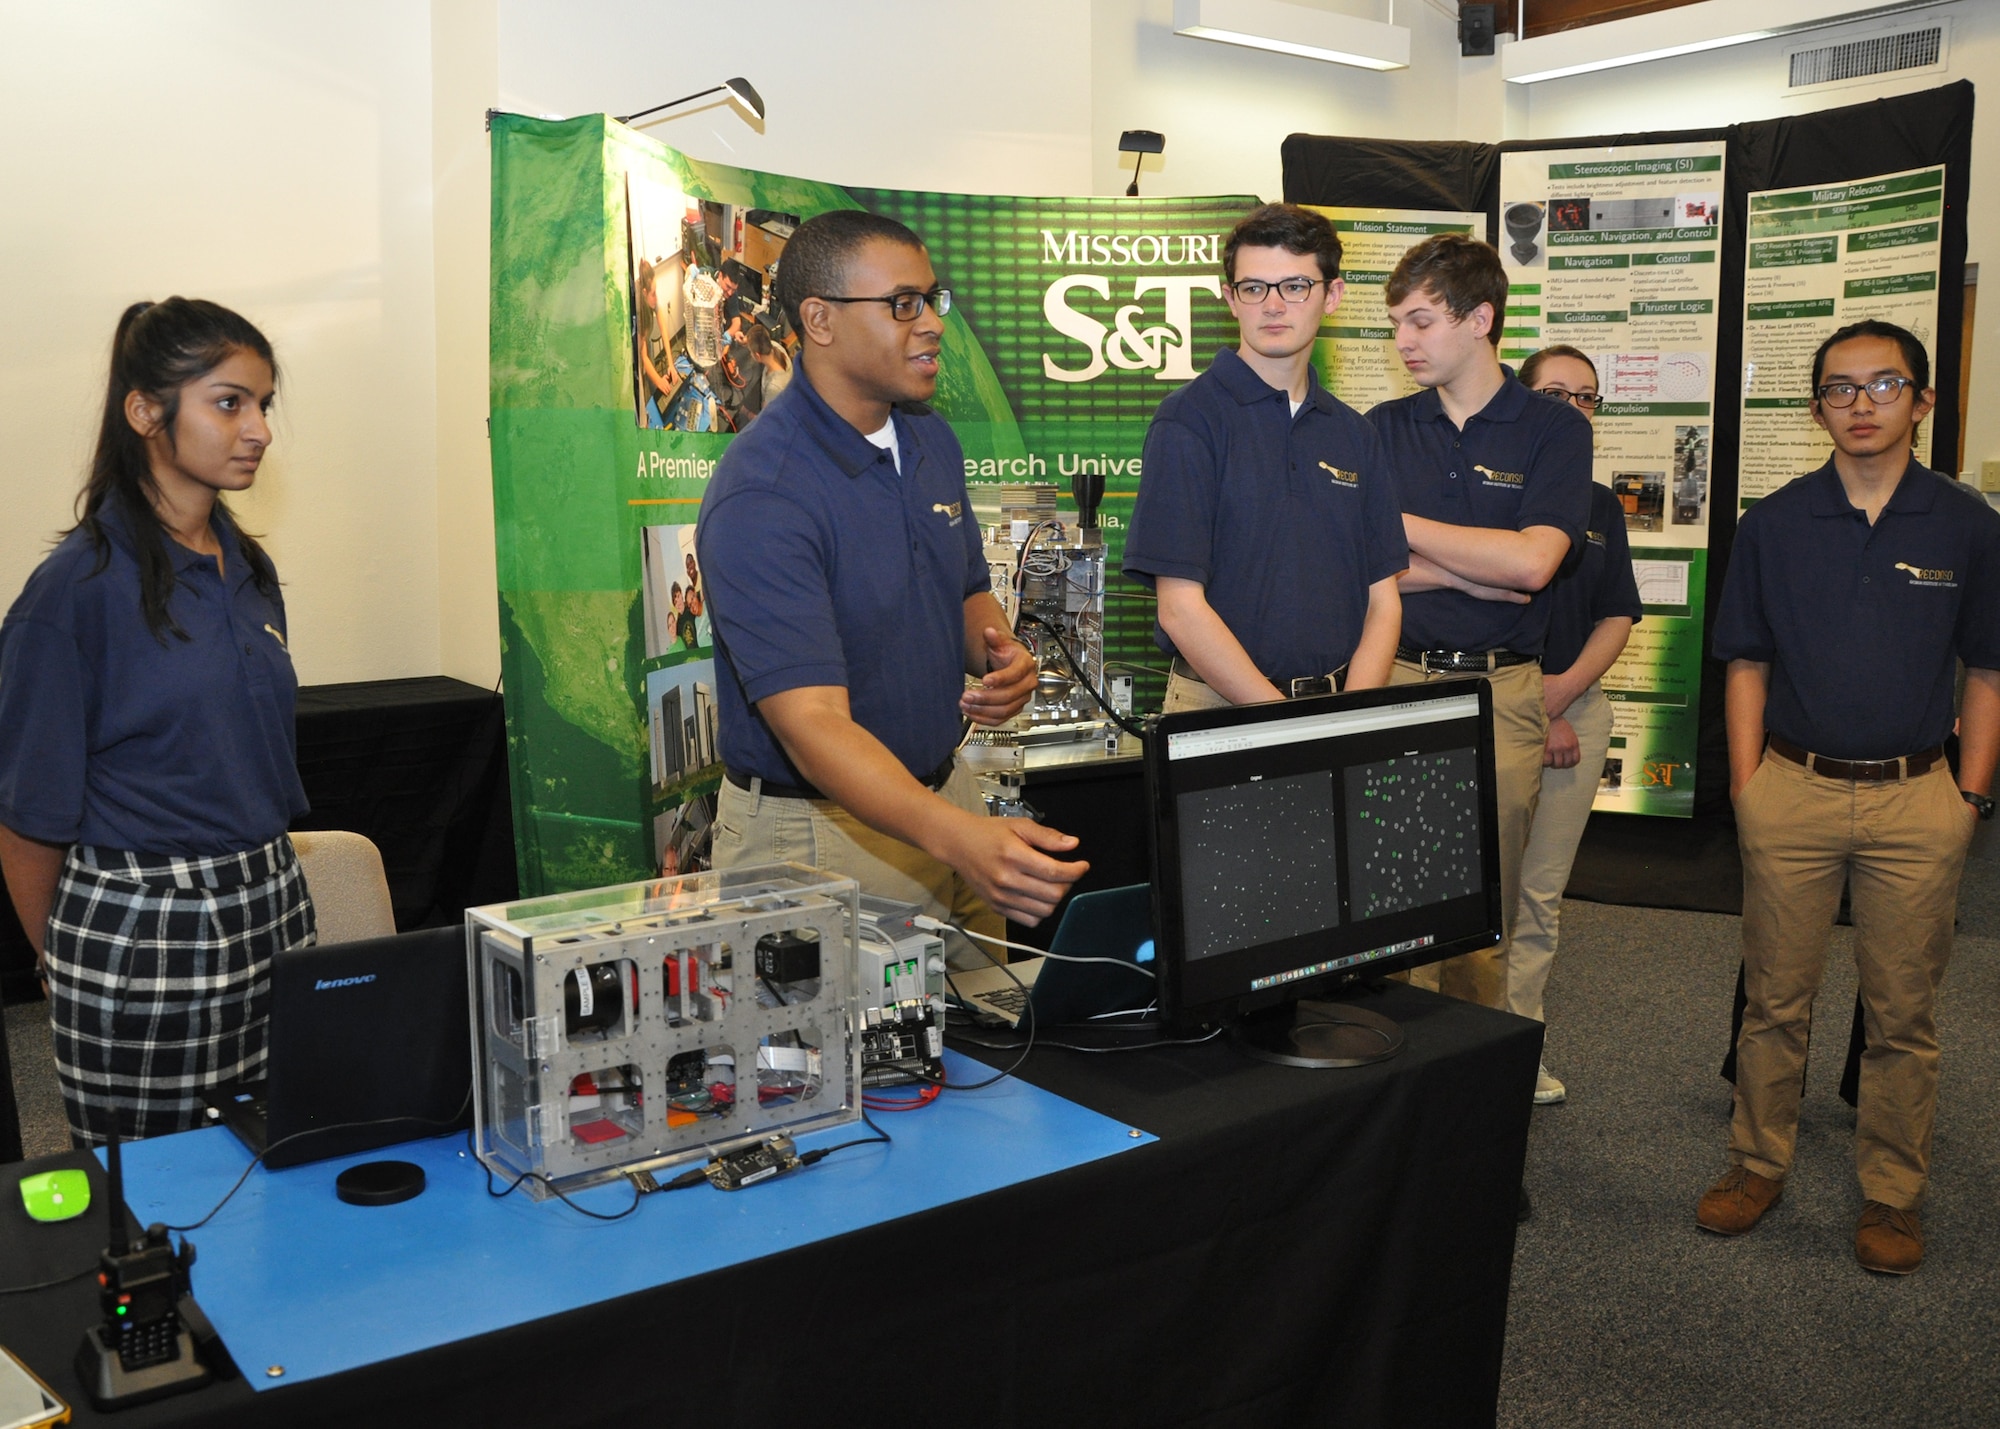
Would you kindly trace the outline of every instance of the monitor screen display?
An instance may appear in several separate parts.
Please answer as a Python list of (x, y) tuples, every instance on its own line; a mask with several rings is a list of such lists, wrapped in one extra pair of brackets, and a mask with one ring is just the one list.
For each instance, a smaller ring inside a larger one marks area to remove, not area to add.
[(1490, 695), (1484, 680), (1457, 680), (1164, 716), (1148, 741), (1146, 764), (1152, 826), (1162, 1011), (1177, 1027), (1207, 1022), (1496, 943), (1500, 925)]

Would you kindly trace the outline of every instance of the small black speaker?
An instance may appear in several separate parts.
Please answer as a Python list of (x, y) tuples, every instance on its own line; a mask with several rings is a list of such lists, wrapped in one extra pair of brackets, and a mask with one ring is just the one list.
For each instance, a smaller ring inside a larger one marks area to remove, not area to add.
[(1459, 37), (1462, 57), (1491, 56), (1495, 53), (1496, 5), (1492, 3), (1461, 3), (1459, 15)]

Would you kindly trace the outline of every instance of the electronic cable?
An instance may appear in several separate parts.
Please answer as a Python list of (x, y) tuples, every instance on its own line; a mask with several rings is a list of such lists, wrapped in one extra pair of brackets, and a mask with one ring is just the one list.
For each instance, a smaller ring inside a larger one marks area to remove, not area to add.
[[(1107, 964), (1127, 969), (1149, 978), (1157, 978), (1153, 970), (1127, 960), (1108, 956), (1059, 954), (1017, 942), (980, 933), (924, 915), (912, 919), (912, 926), (928, 932), (955, 931), (968, 938), (1062, 962)], [(998, 966), (1007, 966), (987, 956)]]
[[(1102, 1045), (1092, 1045), (1055, 1041), (1043, 1036), (1037, 1045), (1086, 1054), (1107, 1054), (1143, 1051), (1166, 1047), (1201, 1045), (1221, 1036), (1226, 1029), (1219, 1027), (1203, 1035), (1189, 1038), (1158, 1038), (1142, 1041)], [(987, 1049), (1000, 1051), (1013, 1050), (1022, 1044), (977, 1038), (960, 1032), (955, 1034), (958, 1039)], [(1158, 1027), (1157, 1022), (1132, 1025), (1134, 1031)]]
[(893, 1138), (874, 1122), (869, 1116), (867, 1110), (863, 1108), (860, 1119), (876, 1134), (871, 1137), (857, 1138), (831, 1146), (801, 1153), (799, 1159), (801, 1167), (813, 1165), (839, 1151), (855, 1147), (876, 1144), (890, 1144)]
[(445, 1128), (448, 1135), (470, 1104), (473, 1090), (469, 1083), (463, 1102), (451, 1118), (441, 1120), (411, 1116), (400, 1116), (311, 1128), (293, 1133), (267, 1145), (263, 1150), (256, 1153), (239, 1178), (210, 1211), (198, 1220), (188, 1225), (169, 1225), (164, 1228), (168, 1231), (185, 1234), (202, 1228), (222, 1210), (247, 1181), (251, 1173), (272, 1151), (305, 1137), (336, 1131), (356, 1130), (405, 1123)]
[[(1023, 1010), (1020, 1022), (1027, 1030), (1026, 1042), (1022, 1045), (1021, 1056), (1010, 1065), (986, 1079), (971, 1083), (951, 1083), (943, 1077), (923, 1076), (925, 1081), (935, 1083), (941, 1090), (964, 1091), (981, 1089), (995, 1084), (1019, 1069), (1033, 1050), (1036, 1032), (1032, 997), (1027, 988), (1003, 961), (974, 944), (975, 948), (1002, 972), (1022, 995)], [(964, 1001), (947, 969), (945, 976), (954, 996), (963, 1007)]]
[(1075, 675), (1078, 684), (1082, 686), (1105, 715), (1122, 730), (1143, 742), (1148, 738), (1147, 730), (1114, 709), (1101, 691), (1096, 688), (1085, 674), (1080, 663), (1054, 625), (1031, 612), (1022, 610), (1019, 618), (1035, 623), (1047, 632)]
[(0, 1296), (28, 1293), (57, 1287), (94, 1273), (101, 1267), (94, 1261), (90, 1266), (58, 1278), (27, 1285), (0, 1287)]
[[(636, 1212), (644, 1193), (634, 1184), (632, 1203), (616, 1213), (604, 1213), (593, 1211), (576, 1203), (544, 1174), (531, 1170), (520, 1173), (502, 1190), (495, 1191), (492, 1170), (482, 1159), (481, 1164), (485, 1172), (487, 1194), (494, 1199), (504, 1199), (529, 1180), (536, 1181), (573, 1210), (594, 1220), (616, 1222)], [(706, 1180), (705, 1168), (698, 1169), (659, 1186), (660, 1191), (682, 1189)], [(467, 1150), (471, 1150), (469, 1130)]]

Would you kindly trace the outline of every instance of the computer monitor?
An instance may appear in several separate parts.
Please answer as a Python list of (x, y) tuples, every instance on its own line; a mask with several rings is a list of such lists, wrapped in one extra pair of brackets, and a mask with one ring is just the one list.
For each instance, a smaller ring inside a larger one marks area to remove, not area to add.
[(1390, 1055), (1401, 1045), (1401, 1031), (1380, 1014), (1297, 1006), (1302, 1000), (1332, 998), (1359, 982), (1498, 943), (1501, 921), (1491, 693), (1485, 680), (1465, 679), (1166, 715), (1155, 720), (1146, 746), (1145, 767), (1152, 839), (1154, 916), (1161, 1021), (1176, 1033), (1227, 1023), (1252, 1051), (1302, 1065), (1354, 1065)]

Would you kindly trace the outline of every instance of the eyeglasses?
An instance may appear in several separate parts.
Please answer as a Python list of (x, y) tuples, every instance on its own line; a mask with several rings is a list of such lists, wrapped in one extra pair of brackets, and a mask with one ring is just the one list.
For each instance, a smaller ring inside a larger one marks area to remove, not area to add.
[(1572, 403), (1584, 412), (1594, 412), (1605, 399), (1601, 394), (1592, 392), (1573, 392), (1554, 386), (1536, 389), (1541, 395)]
[(1816, 397), (1827, 407), (1842, 409), (1852, 406), (1860, 392), (1865, 390), (1872, 401), (1879, 404), (1889, 404), (1899, 400), (1903, 388), (1914, 388), (1918, 385), (1913, 379), (1897, 376), (1875, 378), (1864, 384), (1837, 382), (1822, 385), (1815, 390)]
[(1314, 288), (1327, 280), (1302, 277), (1291, 277), (1273, 283), (1264, 280), (1248, 279), (1226, 284), (1241, 302), (1260, 304), (1274, 287), (1286, 303), (1295, 305), (1307, 302)]
[(928, 305), (940, 318), (950, 312), (953, 297), (949, 289), (938, 287), (926, 292), (904, 292), (881, 296), (846, 296), (818, 295), (828, 302), (844, 304), (881, 302), (888, 305), (895, 320), (906, 323), (914, 321)]

